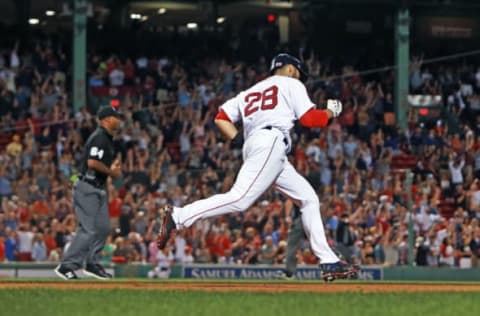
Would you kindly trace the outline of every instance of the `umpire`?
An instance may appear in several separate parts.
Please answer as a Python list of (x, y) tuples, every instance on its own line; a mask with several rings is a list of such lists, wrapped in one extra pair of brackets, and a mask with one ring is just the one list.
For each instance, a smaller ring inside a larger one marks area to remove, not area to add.
[[(297, 266), (297, 259), (296, 255), (297, 251), (301, 246), (302, 242), (305, 238), (305, 232), (303, 228), (301, 213), (299, 208), (294, 203), (291, 211), (292, 221), (288, 233), (287, 241), (286, 262), (286, 269), (282, 271), (279, 277), (286, 280), (294, 280), (296, 276)], [(339, 249), (337, 243), (337, 247), (333, 248), (332, 249), (338, 257), (343, 261), (345, 257), (344, 252)]]
[(305, 238), (305, 233), (303, 227), (300, 209), (294, 204), (293, 204), (291, 212), (292, 220), (291, 225), (288, 232), (287, 242), (286, 261), (286, 268), (281, 275), (281, 278), (289, 280), (294, 280), (297, 268), (297, 259), (296, 255), (297, 251), (300, 247), (302, 242)]
[(106, 189), (106, 181), (108, 177), (116, 178), (121, 175), (121, 164), (119, 160), (115, 160), (115, 154), (113, 142), (113, 134), (120, 126), (122, 115), (110, 106), (102, 106), (98, 112), (99, 126), (88, 139), (85, 146), (78, 179), (73, 186), (73, 204), (78, 224), (75, 236), (65, 254), (62, 262), (54, 270), (57, 275), (64, 279), (79, 279), (74, 271), (82, 268), (85, 262), (84, 274), (103, 280), (112, 278), (111, 274), (107, 273), (100, 263), (101, 253), (110, 230), (108, 207), (108, 199)]

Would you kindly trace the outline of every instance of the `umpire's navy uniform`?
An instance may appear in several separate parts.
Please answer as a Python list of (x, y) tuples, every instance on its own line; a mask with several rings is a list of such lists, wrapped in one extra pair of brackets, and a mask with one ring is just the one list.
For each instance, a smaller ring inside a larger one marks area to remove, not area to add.
[[(115, 158), (113, 138), (106, 128), (99, 126), (86, 142), (81, 164), (78, 179), (73, 186), (73, 204), (78, 224), (75, 236), (65, 254), (62, 262), (55, 271), (60, 276), (67, 279), (76, 278), (74, 271), (81, 268), (86, 263), (84, 273), (101, 279), (111, 277), (100, 264), (101, 254), (110, 231), (108, 204), (108, 198), (106, 188), (106, 183), (108, 175), (88, 167), (88, 160), (97, 160), (103, 163), (106, 167), (110, 168)], [(101, 120), (109, 116), (121, 117), (112, 107), (102, 107), (98, 113), (98, 118)]]

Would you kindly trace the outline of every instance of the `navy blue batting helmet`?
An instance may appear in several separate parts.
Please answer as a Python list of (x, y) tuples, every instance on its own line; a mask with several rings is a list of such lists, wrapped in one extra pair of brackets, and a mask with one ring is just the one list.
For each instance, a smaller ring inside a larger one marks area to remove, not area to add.
[(307, 80), (308, 76), (308, 71), (304, 63), (302, 62), (297, 58), (291, 55), (284, 53), (283, 53), (276, 55), (272, 60), (270, 70), (271, 75), (272, 74), (278, 69), (284, 66), (285, 65), (290, 64), (294, 66), (299, 70), (300, 74), (300, 79), (303, 83)]

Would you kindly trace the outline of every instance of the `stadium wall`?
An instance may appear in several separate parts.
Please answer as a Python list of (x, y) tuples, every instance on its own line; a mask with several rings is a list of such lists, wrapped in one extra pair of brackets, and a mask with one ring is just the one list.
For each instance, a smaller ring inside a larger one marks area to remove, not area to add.
[[(480, 281), (480, 268), (467, 269), (449, 268), (405, 267), (364, 266), (361, 270), (359, 278), (363, 280), (375, 280), (398, 281), (404, 280), (415, 281)], [(192, 265), (173, 265), (170, 274), (170, 278), (213, 279), (274, 279), (281, 272), (282, 266), (255, 265), (233, 265), (196, 264)], [(42, 278), (55, 277), (53, 270), (57, 264), (47, 263), (38, 264), (30, 263), (1, 263), (0, 268), (0, 278)], [(151, 264), (134, 263), (126, 265), (110, 265), (106, 267), (108, 272), (112, 273), (118, 278), (147, 278), (149, 272), (154, 268)], [(314, 266), (299, 267), (296, 277), (302, 280), (316, 280), (320, 278), (320, 270)]]

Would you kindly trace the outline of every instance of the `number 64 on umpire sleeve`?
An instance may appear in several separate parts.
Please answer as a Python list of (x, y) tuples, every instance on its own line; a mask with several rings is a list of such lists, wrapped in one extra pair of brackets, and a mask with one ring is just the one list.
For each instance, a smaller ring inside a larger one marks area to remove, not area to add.
[(90, 156), (93, 157), (99, 157), (97, 158), (102, 159), (104, 152), (104, 150), (102, 149), (99, 150), (99, 148), (95, 146), (90, 149)]

